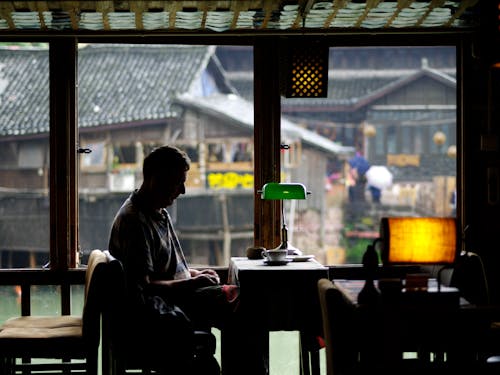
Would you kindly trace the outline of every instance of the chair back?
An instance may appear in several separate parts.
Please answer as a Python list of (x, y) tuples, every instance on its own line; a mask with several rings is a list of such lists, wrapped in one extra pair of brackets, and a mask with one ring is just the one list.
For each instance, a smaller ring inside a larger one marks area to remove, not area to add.
[(126, 295), (126, 279), (123, 264), (106, 249), (104, 253), (108, 261), (107, 284), (106, 288), (108, 297), (104, 307), (102, 323), (103, 330), (102, 361), (103, 370), (112, 374), (120, 374), (125, 373), (127, 369), (151, 369), (156, 367), (156, 361), (164, 362), (163, 356), (154, 356), (151, 345), (157, 345), (143, 339), (149, 332), (146, 327), (148, 323), (144, 318), (130, 313)]
[(358, 351), (356, 343), (357, 337), (353, 318), (354, 314), (355, 306), (344, 293), (341, 289), (328, 279), (323, 278), (318, 281), (318, 289), (323, 325), (323, 332), (326, 349), (327, 374), (332, 375), (353, 373), (358, 361)]
[(479, 305), (488, 305), (490, 302), (488, 285), (483, 262), (480, 256), (474, 253), (466, 253), (459, 256), (454, 266), (451, 277), (450, 286), (458, 288), (461, 294), (468, 302)]
[(127, 323), (126, 292), (126, 282), (124, 269), (122, 263), (109, 252), (109, 250), (105, 250), (104, 253), (107, 258), (108, 263), (107, 286), (107, 291), (108, 297), (103, 314), (103, 321), (108, 331), (111, 345), (115, 346), (120, 344), (125, 345), (122, 339), (126, 339), (130, 334), (130, 326), (125, 335), (123, 328), (123, 324), (130, 325), (130, 321)]
[(84, 298), (84, 304), (82, 316), (82, 336), (87, 344), (93, 346), (97, 346), (100, 339), (100, 326), (101, 316), (104, 307), (105, 275), (108, 260), (103, 251), (96, 249), (90, 253), (85, 277)]
[[(106, 249), (105, 254), (108, 259), (107, 286), (107, 292), (108, 296), (103, 313), (102, 325), (103, 329), (102, 361), (103, 371), (120, 374), (129, 369), (142, 369), (142, 371), (152, 371), (174, 373), (186, 373), (188, 366), (197, 369), (192, 373), (215, 374), (220, 374), (220, 368), (214, 356), (216, 343), (215, 338), (211, 332), (207, 331), (184, 332), (174, 321), (158, 326), (155, 325), (158, 321), (145, 315), (130, 313), (130, 307), (127, 302), (126, 291), (126, 278), (124, 269), (121, 261), (115, 258)], [(161, 345), (157, 345), (151, 337), (159, 334), (154, 331), (165, 332), (165, 324), (171, 324), (171, 336), (168, 332), (163, 336)], [(186, 336), (178, 336), (181, 330)]]

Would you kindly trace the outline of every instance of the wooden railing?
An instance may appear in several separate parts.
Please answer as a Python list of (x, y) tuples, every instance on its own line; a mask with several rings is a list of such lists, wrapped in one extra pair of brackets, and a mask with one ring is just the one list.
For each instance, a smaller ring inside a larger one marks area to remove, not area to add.
[(85, 268), (79, 268), (66, 271), (57, 271), (41, 269), (0, 269), (0, 286), (6, 285), (19, 286), (21, 289), (21, 315), (26, 316), (31, 315), (31, 286), (36, 285), (55, 285), (60, 286), (61, 310), (61, 315), (67, 315), (71, 314), (71, 285), (83, 285), (85, 282)]
[[(21, 306), (21, 315), (26, 316), (31, 315), (31, 296), (32, 292), (31, 287), (35, 285), (54, 285), (60, 287), (61, 315), (78, 314), (82, 312), (71, 312), (71, 286), (76, 285), (85, 285), (85, 273), (86, 267), (73, 269), (66, 271), (57, 271), (45, 269), (0, 269), (0, 286), (19, 286), (21, 290), (21, 296), (20, 300)], [(227, 268), (221, 267), (214, 268), (219, 274), (220, 278), (223, 283), (227, 280)]]

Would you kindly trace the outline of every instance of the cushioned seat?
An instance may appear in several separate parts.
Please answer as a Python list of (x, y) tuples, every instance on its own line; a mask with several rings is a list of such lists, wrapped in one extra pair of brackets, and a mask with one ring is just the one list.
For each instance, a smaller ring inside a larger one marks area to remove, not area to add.
[(74, 315), (64, 315), (62, 316), (30, 316), (12, 317), (8, 319), (2, 324), (1, 329), (10, 328), (48, 328), (71, 327), (82, 327), (82, 317)]

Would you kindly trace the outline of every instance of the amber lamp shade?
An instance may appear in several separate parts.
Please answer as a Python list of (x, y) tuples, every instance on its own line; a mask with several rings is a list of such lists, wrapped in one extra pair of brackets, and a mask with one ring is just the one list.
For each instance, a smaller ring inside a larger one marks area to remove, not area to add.
[(455, 261), (458, 249), (457, 224), (455, 218), (419, 217), (393, 217), (389, 218), (381, 218), (380, 235), (382, 245), (381, 252), (381, 260), (384, 265), (395, 264), (451, 264)]

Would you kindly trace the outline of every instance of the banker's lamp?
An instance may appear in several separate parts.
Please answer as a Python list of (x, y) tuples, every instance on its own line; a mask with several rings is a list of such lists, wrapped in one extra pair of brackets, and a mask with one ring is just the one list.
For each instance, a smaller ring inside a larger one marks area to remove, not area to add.
[[(260, 192), (262, 200), (291, 200), (293, 199), (302, 200), (306, 199), (308, 192), (303, 184), (299, 183), (281, 183), (271, 182), (265, 184)], [(301, 255), (301, 251), (288, 242), (288, 229), (286, 224), (284, 206), (282, 203), (282, 219), (281, 240), (281, 244), (275, 249), (287, 249), (289, 255)]]

